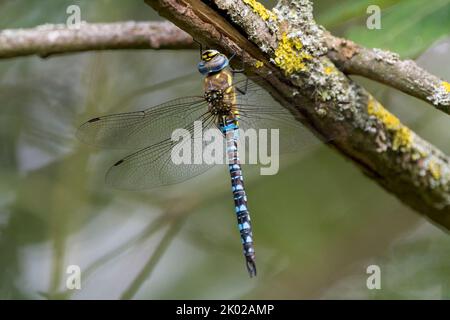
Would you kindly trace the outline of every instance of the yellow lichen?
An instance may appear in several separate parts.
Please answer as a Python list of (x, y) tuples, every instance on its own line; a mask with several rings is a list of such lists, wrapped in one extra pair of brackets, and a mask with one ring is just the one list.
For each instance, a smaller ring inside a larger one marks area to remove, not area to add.
[(393, 136), (392, 147), (393, 150), (397, 150), (401, 149), (410, 150), (412, 143), (412, 134), (410, 130), (405, 126), (401, 123), (399, 119), (387, 110), (377, 101), (370, 96), (368, 103), (367, 110), (369, 115), (373, 115), (391, 132)]
[(450, 92), (450, 83), (444, 81), (443, 83), (442, 81), (442, 85), (449, 94)]
[(304, 71), (306, 68), (305, 62), (312, 59), (312, 56), (305, 51), (302, 51), (303, 45), (299, 39), (294, 37), (290, 38), (285, 34), (283, 34), (281, 39), (275, 52), (275, 56), (274, 60), (276, 65), (285, 71), (287, 75), (300, 71)]
[(398, 150), (402, 147), (406, 148), (404, 149), (409, 149), (411, 146), (412, 141), (411, 137), (411, 133), (409, 129), (405, 126), (401, 126), (398, 130), (394, 132), (394, 136), (392, 145), (392, 149), (394, 150)]
[(411, 156), (411, 159), (415, 161), (419, 160), (419, 159), (424, 156), (421, 156), (421, 153), (417, 152), (413, 152)]
[(334, 71), (334, 68), (331, 66), (326, 66), (324, 70), (325, 74), (329, 75), (330, 74)]
[(255, 0), (243, 0), (243, 2), (252, 8), (253, 12), (257, 13), (262, 19), (266, 21), (269, 20), (276, 20), (277, 18), (275, 14), (271, 11), (265, 8), (262, 4)]
[(429, 152), (425, 150), (419, 150), (421, 157), (424, 158), (428, 156), (429, 156)]
[(367, 109), (369, 114), (374, 116), (382, 122), (388, 130), (397, 130), (400, 128), (401, 124), (398, 118), (396, 117), (388, 111), (377, 101), (371, 97), (370, 98), (368, 102), (368, 109)]
[(264, 64), (263, 62), (258, 60), (258, 61), (255, 62), (255, 66), (256, 68), (260, 68), (265, 65)]
[(441, 168), (438, 164), (433, 161), (430, 161), (428, 165), (428, 167), (429, 171), (435, 180), (439, 180), (441, 176)]

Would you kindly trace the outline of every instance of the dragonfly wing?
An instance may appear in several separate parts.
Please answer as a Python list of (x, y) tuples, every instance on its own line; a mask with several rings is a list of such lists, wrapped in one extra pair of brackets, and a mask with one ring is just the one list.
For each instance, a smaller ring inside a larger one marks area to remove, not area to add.
[(252, 117), (241, 116), (240, 122), (240, 126), (244, 131), (251, 130), (255, 130), (258, 137), (259, 143), (262, 143), (261, 139), (264, 138), (267, 142), (267, 148), (276, 154), (280, 154), (300, 151), (305, 152), (312, 147), (322, 144), (323, 142), (319, 139), (303, 125), (292, 117), (284, 117), (281, 115), (276, 115), (260, 114)]
[[(208, 142), (203, 139), (202, 133), (207, 129), (215, 130), (218, 137), (221, 137), (221, 133), (215, 126), (212, 116), (208, 114), (199, 119), (202, 123), (196, 122), (186, 127), (184, 133), (181, 130), (179, 136), (180, 140), (174, 141), (167, 139), (158, 143), (141, 150), (119, 161), (110, 168), (106, 176), (107, 183), (118, 188), (131, 190), (146, 189), (178, 183), (203, 173), (214, 165), (214, 163), (201, 161), (197, 164), (194, 156), (196, 148), (194, 145), (200, 143), (202, 150)], [(188, 161), (180, 163), (181, 158)]]
[(207, 111), (207, 103), (202, 96), (194, 96), (176, 99), (150, 108), (143, 111), (115, 114), (94, 118), (81, 125), (76, 135), (79, 139), (87, 144), (101, 147), (123, 149), (134, 149), (143, 148), (156, 143), (170, 137), (173, 129), (184, 127), (198, 118)]
[(298, 117), (282, 106), (265, 90), (250, 80), (245, 94), (241, 91), (245, 89), (245, 81), (240, 81), (236, 86), (241, 89), (237, 91), (237, 105), (240, 115), (240, 127), (244, 130), (252, 129), (257, 130), (257, 134), (264, 134), (265, 129), (270, 143), (276, 142), (270, 140), (271, 135), (276, 139), (274, 128), (278, 133), (278, 147), (273, 150), (277, 153), (286, 153), (300, 151), (305, 151), (311, 147), (324, 143), (319, 139), (307, 128), (299, 121)]

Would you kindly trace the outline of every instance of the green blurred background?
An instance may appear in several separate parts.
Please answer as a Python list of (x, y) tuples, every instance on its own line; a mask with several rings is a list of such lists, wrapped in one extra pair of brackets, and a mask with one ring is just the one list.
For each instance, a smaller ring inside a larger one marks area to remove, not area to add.
[[(257, 251), (258, 277), (250, 280), (244, 266), (227, 171), (221, 167), (182, 184), (148, 191), (132, 192), (114, 190), (104, 184), (103, 178), (108, 166), (125, 153), (91, 148), (78, 142), (73, 134), (83, 121), (100, 114), (139, 109), (198, 90), (200, 78), (195, 69), (198, 56), (197, 51), (130, 51), (93, 52), (48, 58), (28, 57), (0, 61), (0, 299), (113, 299), (124, 298), (147, 299), (247, 298), (254, 299), (366, 299), (450, 299), (450, 237), (368, 179), (351, 163), (325, 146), (281, 158), (281, 172), (275, 176), (260, 176), (254, 168), (244, 167)], [(450, 0), (339, 0), (315, 0), (316, 20), (336, 34), (347, 37), (364, 45), (397, 51), (404, 58), (416, 59), (421, 66), (442, 78), (450, 79)], [(0, 29), (30, 27), (47, 23), (63, 23), (67, 20), (66, 8), (72, 4), (80, 5), (82, 21), (97, 22), (161, 20), (157, 14), (140, 0), (55, 1), (51, 0), (0, 0)], [(355, 77), (405, 123), (448, 153), (448, 118), (423, 102), (368, 80)], [(373, 3), (382, 7), (382, 30), (366, 29), (366, 7)], [(80, 265), (82, 272), (82, 290), (66, 290), (67, 269), (68, 265)], [(381, 267), (381, 290), (368, 290), (366, 268), (373, 264)]]

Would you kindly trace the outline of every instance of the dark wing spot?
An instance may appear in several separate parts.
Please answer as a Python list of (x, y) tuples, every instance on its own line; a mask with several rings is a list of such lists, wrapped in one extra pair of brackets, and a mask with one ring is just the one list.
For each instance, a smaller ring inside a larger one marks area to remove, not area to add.
[(101, 120), (99, 119), (101, 118), (98, 117), (88, 120), (88, 124), (89, 123), (95, 122)]
[(120, 160), (113, 165), (113, 166), (117, 166), (124, 162), (123, 158), (122, 160)]

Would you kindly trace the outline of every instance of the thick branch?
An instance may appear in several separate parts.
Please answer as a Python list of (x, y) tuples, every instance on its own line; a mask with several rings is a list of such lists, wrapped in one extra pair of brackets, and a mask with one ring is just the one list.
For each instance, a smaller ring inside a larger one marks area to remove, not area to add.
[(378, 102), (363, 88), (341, 73), (324, 54), (326, 50), (320, 46), (324, 42), (322, 32), (312, 18), (312, 6), (308, 0), (287, 1), (281, 0), (278, 6), (271, 12), (255, 1), (241, 0), (213, 0), (220, 12), (197, 0), (145, 0), (162, 15), (190, 33), (197, 40), (223, 50), (229, 54), (233, 52), (247, 64), (247, 72), (261, 76), (259, 83), (271, 93), (278, 101), (317, 133), (320, 138), (336, 137), (331, 143), (337, 150), (360, 167), (369, 176), (408, 205), (422, 213), (444, 228), (450, 229), (450, 159), (442, 152), (407, 128)]
[(358, 45), (351, 41), (335, 37), (328, 33), (325, 38), (328, 49), (328, 56), (336, 65), (339, 69), (348, 74), (360, 75), (380, 82), (395, 88), (415, 97), (431, 103), (437, 108), (450, 115), (450, 83), (444, 81), (422, 69), (413, 60), (401, 60), (397, 54), (379, 49), (368, 49)]
[(182, 49), (195, 47), (192, 38), (187, 34), (169, 22), (122, 22), (118, 23), (101, 23), (94, 24), (82, 23), (78, 29), (69, 28), (64, 25), (45, 25), (30, 29), (4, 30), (0, 32), (0, 59), (20, 56), (37, 55), (45, 57), (54, 54), (87, 51), (92, 50), (119, 49)]

